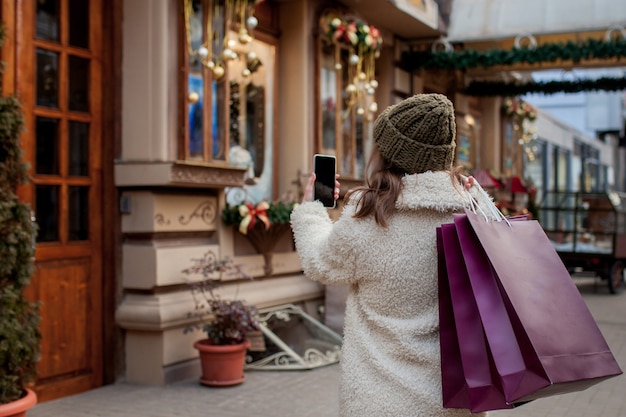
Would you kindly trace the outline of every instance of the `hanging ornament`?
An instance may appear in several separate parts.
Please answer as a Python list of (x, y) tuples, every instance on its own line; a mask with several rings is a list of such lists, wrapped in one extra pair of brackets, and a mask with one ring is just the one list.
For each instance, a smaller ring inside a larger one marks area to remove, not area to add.
[(238, 38), (240, 43), (244, 45), (247, 44), (252, 41), (252, 37), (249, 34), (245, 28), (242, 28), (239, 33), (239, 37)]
[(198, 102), (199, 100), (199, 95), (198, 93), (194, 91), (195, 92), (190, 92), (188, 96), (188, 102), (192, 104), (194, 104)]
[(198, 55), (202, 58), (207, 58), (209, 54), (209, 49), (203, 46), (198, 49)]
[(217, 80), (218, 79), (219, 79), (224, 75), (225, 71), (224, 66), (223, 68), (220, 64), (219, 66), (215, 66), (213, 69), (213, 74)]
[(229, 48), (225, 48), (222, 53), (223, 58), (226, 60), (233, 60), (237, 58), (237, 54), (233, 50)]
[(254, 16), (249, 16), (246, 21), (246, 26), (247, 24), (248, 28), (253, 29), (257, 27), (258, 23), (258, 19)]
[[(191, 63), (195, 64), (199, 62), (212, 71), (213, 80), (226, 79), (225, 74), (231, 68), (228, 62), (239, 59), (238, 51), (244, 54), (242, 46), (253, 42), (253, 36), (249, 31), (257, 27), (259, 21), (253, 16), (254, 8), (263, 0), (232, 0), (208, 2), (211, 6), (206, 10), (194, 9), (194, 0), (183, 0), (183, 12), (188, 56)], [(253, 51), (249, 52), (248, 57), (244, 56), (245, 64), (242, 71), (244, 77), (250, 76), (261, 65)], [(188, 101), (200, 100), (193, 93), (189, 93)], [(236, 27), (236, 34), (233, 38), (230, 32), (232, 27)], [(204, 18), (204, 28), (202, 23)]]
[[(341, 115), (345, 119), (354, 113), (364, 116), (363, 120), (369, 121), (373, 120), (372, 113), (378, 110), (378, 106), (372, 99), (378, 84), (374, 79), (375, 75), (375, 58), (382, 47), (382, 35), (379, 29), (362, 21), (352, 18), (343, 18), (338, 10), (330, 10), (321, 17), (320, 26), (324, 40), (334, 45), (334, 67), (340, 78), (349, 80), (344, 90), (347, 95), (345, 108)], [(347, 57), (343, 54), (346, 50), (348, 53)]]

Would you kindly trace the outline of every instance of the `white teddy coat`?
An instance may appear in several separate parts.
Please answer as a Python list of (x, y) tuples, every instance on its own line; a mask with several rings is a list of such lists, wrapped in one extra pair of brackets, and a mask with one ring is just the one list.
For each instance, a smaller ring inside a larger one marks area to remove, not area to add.
[(389, 220), (387, 229), (378, 226), (373, 218), (354, 219), (355, 203), (349, 201), (339, 218), (334, 224), (320, 202), (304, 202), (293, 211), (291, 221), (298, 253), (306, 276), (325, 284), (349, 284), (350, 288), (346, 305), (341, 365), (340, 413), (342, 417), (390, 417), (469, 416), (469, 410), (443, 408), (440, 363), (437, 272), (436, 227), (452, 221), (452, 213), (460, 211), (470, 203), (467, 194), (453, 186), (448, 172), (427, 172), (404, 176), (402, 194), (396, 204), (397, 211)]

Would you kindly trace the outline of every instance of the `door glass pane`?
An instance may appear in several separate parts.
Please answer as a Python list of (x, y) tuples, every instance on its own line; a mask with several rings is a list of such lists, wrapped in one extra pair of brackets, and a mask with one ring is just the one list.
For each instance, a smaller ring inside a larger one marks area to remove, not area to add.
[(365, 123), (365, 116), (363, 115), (357, 114), (356, 121), (356, 139), (355, 148), (353, 151), (355, 155), (355, 165), (352, 170), (357, 178), (364, 178), (364, 168), (365, 164), (364, 159), (364, 152), (365, 132), (366, 128)]
[(88, 176), (89, 144), (89, 124), (81, 122), (72, 122), (69, 123), (69, 164), (68, 171), (70, 176)]
[(555, 190), (560, 191), (566, 191), (568, 183), (567, 175), (568, 167), (568, 154), (565, 152), (557, 149), (556, 154), (556, 164), (555, 186)]
[(36, 174), (53, 175), (59, 175), (59, 120), (50, 118), (40, 117), (36, 117), (36, 157), (35, 170)]
[(35, 189), (36, 194), (35, 213), (39, 229), (37, 235), (37, 242), (50, 242), (59, 240), (58, 228), (59, 210), (59, 186), (37, 185)]
[[(250, 82), (246, 88), (246, 113), (245, 140), (245, 148), (250, 152), (253, 164), (254, 177), (260, 177), (264, 170), (264, 152), (266, 144), (265, 141), (265, 92), (263, 86), (257, 86)], [(231, 118), (231, 124), (233, 119)]]
[(36, 29), (36, 37), (39, 39), (51, 41), (59, 41), (59, 5), (57, 0), (37, 0)]
[(89, 2), (84, 0), (70, 0), (69, 3), (70, 25), (69, 30), (69, 41), (70, 45), (85, 48), (89, 48)]
[(58, 95), (59, 87), (58, 70), (59, 54), (57, 53), (41, 49), (37, 49), (37, 75), (36, 73), (37, 86), (36, 99), (39, 106), (58, 108)]
[(212, 81), (212, 154), (213, 160), (225, 160), (225, 141), (226, 131), (224, 110), (226, 105), (226, 91), (224, 82)]
[(69, 109), (75, 111), (89, 111), (88, 103), (89, 71), (90, 60), (75, 56), (69, 56)]
[(88, 228), (89, 224), (88, 220), (89, 216), (89, 206), (88, 201), (89, 191), (89, 187), (70, 186), (68, 190), (69, 208), (68, 236), (70, 241), (83, 240), (88, 240), (89, 234)]
[[(189, 154), (192, 159), (203, 159), (204, 152), (203, 139), (203, 108), (205, 104), (204, 95), (203, 65), (198, 55), (192, 55), (189, 59), (188, 93), (189, 141)], [(196, 51), (201, 47), (203, 40), (203, 15), (202, 2), (195, 0), (193, 3), (193, 13), (190, 18), (189, 33), (191, 50)]]
[(320, 71), (320, 97), (322, 109), (322, 146), (321, 153), (330, 154), (334, 155), (336, 152), (336, 139), (335, 135), (336, 117), (336, 109), (338, 104), (337, 89), (337, 71), (335, 67), (334, 52), (335, 46), (324, 42), (322, 46), (322, 65)]
[[(212, 159), (224, 161), (226, 158), (226, 132), (229, 127), (226, 124), (226, 113), (229, 101), (226, 95), (226, 89), (227, 83), (215, 76), (210, 86), (212, 99), (211, 128), (212, 133), (211, 140), (211, 151)], [(224, 39), (227, 35), (224, 26), (224, 5), (216, 1), (213, 23), (214, 34), (212, 48), (215, 53), (221, 53), (225, 46), (219, 40)]]
[(203, 115), (204, 93), (204, 84), (201, 71), (194, 72), (193, 68), (190, 72), (188, 80), (189, 108), (189, 154), (192, 159), (203, 159)]

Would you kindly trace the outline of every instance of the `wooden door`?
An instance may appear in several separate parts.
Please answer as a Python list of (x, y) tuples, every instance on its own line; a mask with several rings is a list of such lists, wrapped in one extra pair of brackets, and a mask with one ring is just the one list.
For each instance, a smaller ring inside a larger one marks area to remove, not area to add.
[(25, 111), (26, 127), (23, 142), (26, 160), (30, 163), (30, 184), (22, 194), (34, 210), (39, 228), (36, 249), (36, 269), (31, 286), (31, 296), (41, 302), (42, 347), (36, 390), (41, 401), (69, 395), (102, 385), (102, 304), (102, 160), (101, 156), (102, 90), (102, 45), (101, 0), (18, 0), (17, 51), (16, 86)]

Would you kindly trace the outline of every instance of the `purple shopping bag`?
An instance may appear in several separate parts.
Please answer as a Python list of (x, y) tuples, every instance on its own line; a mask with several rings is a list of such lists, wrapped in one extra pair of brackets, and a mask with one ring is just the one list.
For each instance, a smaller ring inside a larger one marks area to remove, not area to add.
[(469, 400), (468, 389), (462, 367), (462, 361), (456, 331), (446, 265), (441, 228), (437, 228), (438, 274), (438, 286), (440, 333), (440, 346), (441, 362), (443, 406), (449, 408), (469, 408)]
[(474, 297), (476, 301), (480, 318), (486, 334), (493, 337), (487, 337), (489, 348), (493, 356), (494, 364), (501, 381), (504, 395), (507, 401), (523, 397), (542, 388), (547, 387), (550, 383), (537, 358), (533, 351), (532, 346), (524, 334), (517, 335), (510, 318), (499, 285), (498, 278), (487, 256), (466, 215), (454, 215), (454, 221), (468, 276)]
[(439, 284), (440, 336), (443, 406), (447, 408), (467, 408), (474, 412), (513, 408), (505, 400), (499, 378), (494, 372), (476, 302), (472, 290), (454, 224), (447, 224), (438, 229), (438, 249), (443, 256), (439, 256)]
[[(494, 302), (499, 296), (494, 292), (493, 283), (485, 284), (487, 280), (476, 280), (470, 271), (470, 278), (476, 287), (474, 294), (482, 295), (476, 299), (491, 353), (494, 357), (494, 363), (503, 380), (507, 402), (526, 401), (551, 395), (582, 390), (599, 382), (622, 373), (620, 368), (566, 268), (538, 222), (534, 220), (509, 222), (487, 221), (481, 216), (466, 210), (465, 216), (456, 216), (455, 221), (462, 247), (469, 250), (464, 256), (470, 270), (474, 255), (469, 247), (479, 244), (489, 261), (489, 265), (510, 322), (511, 329), (501, 327), (505, 321), (498, 322), (490, 320), (503, 314), (502, 305)], [(475, 233), (475, 238), (469, 239), (467, 231)], [(485, 260), (476, 259), (476, 263), (485, 265)], [(472, 226), (470, 230), (462, 224)], [(492, 296), (484, 295), (490, 291)]]

